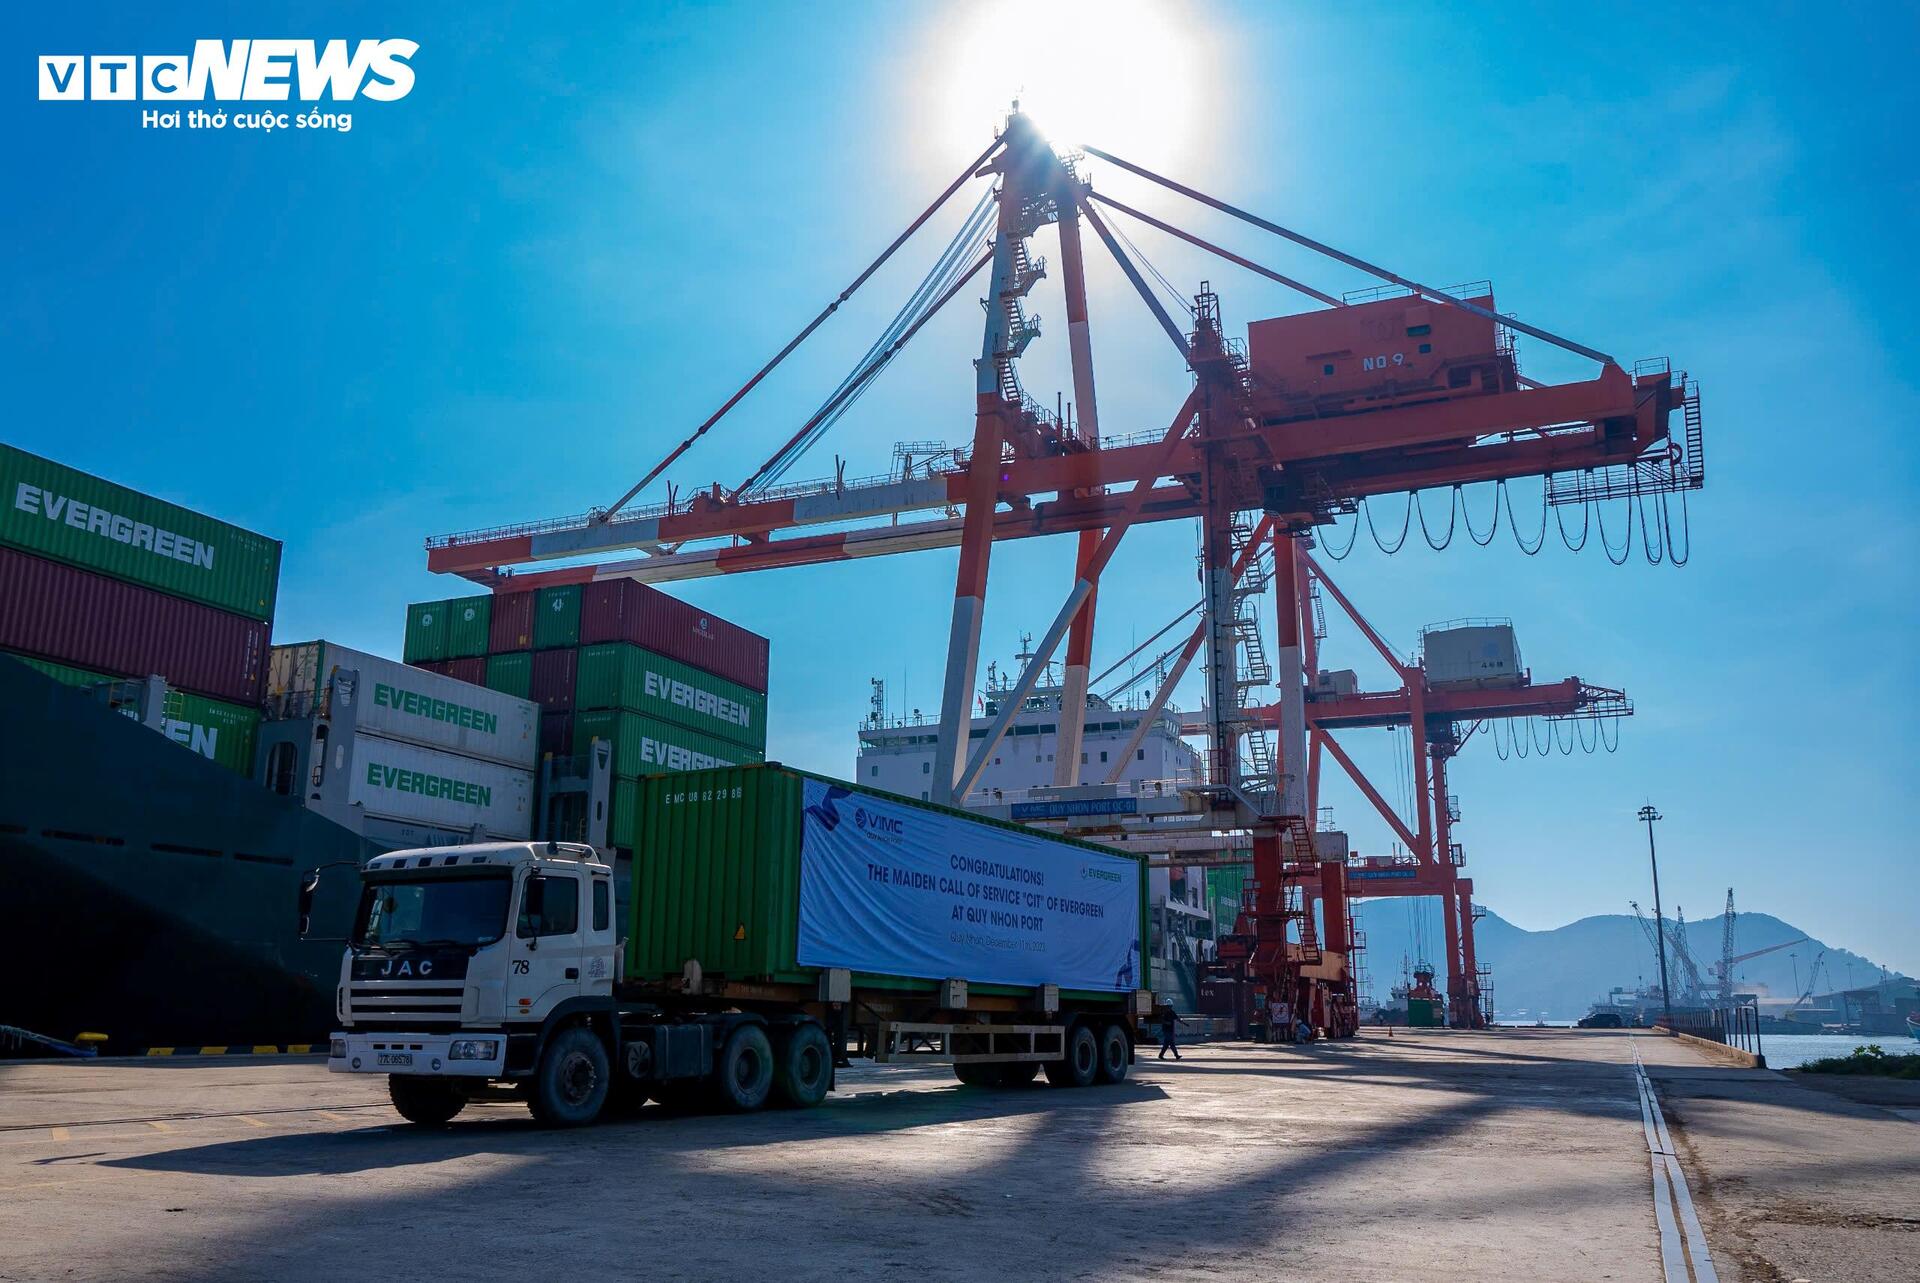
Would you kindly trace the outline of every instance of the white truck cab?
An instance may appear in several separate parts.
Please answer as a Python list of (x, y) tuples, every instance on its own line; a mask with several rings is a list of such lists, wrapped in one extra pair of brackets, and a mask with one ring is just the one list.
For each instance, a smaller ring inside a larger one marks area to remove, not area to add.
[(572, 1011), (605, 1010), (610, 1004), (620, 948), (614, 920), (612, 870), (592, 847), (577, 844), (508, 842), (399, 851), (372, 859), (362, 868), (362, 892), (342, 963), (335, 1008), (340, 1025), (330, 1044), (330, 1072), (389, 1074), (402, 1114), (432, 1116), (468, 1098), (447, 1079), (511, 1079), (517, 1066), (529, 1071), (545, 1030)]

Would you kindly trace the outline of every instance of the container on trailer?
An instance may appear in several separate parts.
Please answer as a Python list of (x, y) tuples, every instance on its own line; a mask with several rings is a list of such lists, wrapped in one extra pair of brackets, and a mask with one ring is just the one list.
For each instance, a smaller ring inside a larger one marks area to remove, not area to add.
[(493, 838), (525, 840), (531, 831), (533, 776), (531, 771), (370, 735), (359, 735), (352, 740), (352, 760), (348, 765), (347, 800), (367, 817), (428, 825), (457, 832), (476, 830)]
[(523, 699), (530, 699), (532, 654), (525, 651), (490, 655), (486, 660), (485, 683), (489, 688)]
[(492, 602), (490, 593), (451, 600), (447, 602), (448, 626), (447, 658), (456, 659), (486, 655), (489, 648)]
[(281, 542), (0, 443), (0, 546), (16, 549), (258, 621), (272, 620), (281, 556)]
[(582, 589), (578, 584), (536, 590), (534, 605), (533, 645), (536, 650), (577, 647), (580, 641)]
[(697, 732), (676, 724), (624, 710), (575, 710), (573, 717), (573, 754), (584, 754), (593, 739), (609, 742), (613, 748), (612, 774), (616, 776), (637, 777), (661, 771), (685, 771), (762, 762), (764, 752)]
[(486, 658), (479, 656), (471, 656), (447, 661), (446, 675), (459, 681), (475, 685), (484, 685), (486, 674)]
[(859, 986), (872, 978), (963, 979), (975, 985), (1029, 989), (1051, 983), (1076, 996), (1129, 995), (1141, 988), (1147, 909), (1144, 858), (771, 765), (648, 777), (637, 784), (634, 878), (626, 976), (670, 983), (694, 960), (707, 978), (808, 983), (820, 968), (846, 968)]
[(1484, 622), (1430, 628), (1422, 631), (1422, 648), (1428, 683), (1435, 686), (1469, 686), (1502, 687), (1518, 684), (1522, 680), (1523, 672), (1513, 626), (1504, 622)]
[(1441, 1003), (1433, 999), (1409, 998), (1407, 1002), (1407, 1021), (1410, 1027), (1441, 1027), (1444, 1023), (1441, 1012)]
[(767, 695), (624, 641), (582, 647), (579, 653), (575, 707), (581, 709), (623, 709), (646, 714), (755, 749), (765, 749)]
[(442, 600), (412, 603), (408, 608), (402, 658), (409, 663), (440, 661), (449, 659), (449, 600)]
[[(273, 647), (267, 704), (272, 717), (297, 718), (315, 714), (335, 719), (351, 718), (358, 733), (392, 739), (529, 770), (537, 754), (537, 708), (532, 703), (474, 684), (323, 641)], [(462, 660), (454, 662), (485, 665), (481, 660)]]
[(557, 758), (569, 758), (574, 756), (573, 725), (573, 714), (569, 712), (559, 712), (543, 710), (540, 717), (539, 748), (542, 756), (551, 755)]
[(530, 666), (530, 697), (545, 711), (565, 711), (572, 708), (575, 694), (578, 651), (573, 649), (535, 651)]
[(162, 677), (177, 688), (240, 704), (253, 705), (261, 695), (268, 636), (267, 623), (122, 580), (96, 574), (9, 548), (0, 548), (0, 647), (91, 670)]
[(587, 645), (624, 640), (725, 678), (760, 694), (768, 691), (768, 639), (712, 615), (649, 586), (627, 580), (608, 580), (587, 585), (581, 612), (581, 640)]
[(495, 593), (491, 610), (488, 649), (490, 653), (529, 651), (533, 645), (533, 629), (534, 591)]

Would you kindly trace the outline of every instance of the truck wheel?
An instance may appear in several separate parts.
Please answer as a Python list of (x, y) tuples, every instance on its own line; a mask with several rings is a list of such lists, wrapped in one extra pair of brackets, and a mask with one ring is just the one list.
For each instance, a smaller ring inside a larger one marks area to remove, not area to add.
[(608, 1058), (599, 1037), (588, 1027), (576, 1025), (560, 1031), (549, 1040), (535, 1075), (528, 1101), (534, 1117), (544, 1125), (559, 1127), (579, 1126), (592, 1122), (600, 1113), (608, 1095), (610, 1076)]
[(771, 1044), (764, 1029), (756, 1025), (744, 1024), (735, 1029), (725, 1042), (716, 1063), (714, 1085), (716, 1099), (722, 1108), (732, 1112), (752, 1112), (765, 1104), (773, 1082), (774, 1064)]
[(812, 1108), (825, 1100), (832, 1078), (832, 1049), (824, 1031), (818, 1025), (807, 1023), (794, 1028), (778, 1049), (779, 1062), (774, 1078), (774, 1090), (780, 1103), (795, 1108)]
[(1099, 1041), (1100, 1059), (1097, 1074), (1098, 1080), (1103, 1083), (1116, 1084), (1124, 1081), (1127, 1076), (1131, 1060), (1131, 1041), (1124, 1027), (1117, 1024), (1109, 1024), (1102, 1030)]
[(1064, 1057), (1060, 1060), (1047, 1062), (1044, 1067), (1049, 1083), (1056, 1087), (1082, 1087), (1090, 1085), (1096, 1081), (1100, 1063), (1099, 1041), (1091, 1028), (1084, 1024), (1075, 1025), (1067, 1037)]
[(462, 1111), (466, 1102), (464, 1094), (448, 1079), (399, 1075), (389, 1075), (389, 1093), (393, 1106), (408, 1122), (423, 1126), (443, 1126)]
[(953, 1064), (956, 1079), (963, 1085), (977, 1087), (985, 1087), (997, 1085), (993, 1071), (999, 1067), (990, 1063), (969, 1062)]

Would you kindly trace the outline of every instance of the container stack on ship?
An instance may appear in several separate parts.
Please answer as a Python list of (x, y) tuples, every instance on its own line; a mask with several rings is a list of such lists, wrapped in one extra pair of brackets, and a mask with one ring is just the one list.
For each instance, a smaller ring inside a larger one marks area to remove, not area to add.
[[(279, 542), (14, 448), (0, 445), (0, 698), (8, 712), (8, 734), (0, 738), (0, 917), (15, 955), (41, 961), (0, 988), (0, 1022), (68, 1039), (84, 1031), (105, 1033), (110, 1051), (155, 1044), (272, 1043), (313, 1036), (330, 1014), (330, 945), (298, 939), (295, 907), (302, 871), (322, 864), (361, 861), (373, 849), (349, 832), (261, 790), (252, 778), (281, 552)], [(314, 910), (322, 934), (341, 935), (349, 905), (343, 897), (321, 897)]]
[[(769, 644), (767, 639), (642, 584), (616, 580), (416, 603), (408, 608), (404, 656), (410, 665), (531, 701), (540, 708), (539, 753), (545, 818), (536, 836), (595, 842), (615, 849), (623, 876), (634, 844), (640, 779), (653, 774), (760, 763), (765, 757)], [(569, 808), (559, 786), (579, 773), (597, 743), (610, 751), (610, 799), (604, 826), (592, 824), (581, 808)]]

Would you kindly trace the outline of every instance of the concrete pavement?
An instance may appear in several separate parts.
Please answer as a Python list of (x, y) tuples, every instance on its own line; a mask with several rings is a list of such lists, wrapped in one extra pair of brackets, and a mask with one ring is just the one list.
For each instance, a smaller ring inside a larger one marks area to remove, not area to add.
[[(999, 1092), (957, 1088), (945, 1067), (864, 1067), (843, 1075), (842, 1090), (818, 1110), (737, 1117), (670, 1117), (649, 1107), (639, 1119), (571, 1133), (541, 1132), (518, 1105), (474, 1105), (447, 1131), (415, 1131), (386, 1108), (381, 1080), (330, 1075), (312, 1061), (0, 1065), (0, 1206), (14, 1231), (0, 1237), (0, 1279), (329, 1279), (348, 1274), (393, 1277), (723, 1277), (1157, 1278), (1222, 1280), (1661, 1279), (1629, 1035), (1605, 1031), (1369, 1032), (1356, 1042), (1294, 1048), (1223, 1044), (1188, 1048), (1181, 1064), (1144, 1057), (1123, 1087)], [(1716, 1255), (1749, 1253), (1759, 1269), (1775, 1240), (1740, 1218), (1748, 1202), (1733, 1164), (1758, 1163), (1767, 1139), (1720, 1097), (1694, 1052), (1642, 1034), (1637, 1041), (1661, 1092), (1679, 1095), (1675, 1143), (1712, 1178), (1695, 1189)], [(1858, 1170), (1862, 1208), (1873, 1173), (1900, 1175), (1898, 1155), (1877, 1147), (1863, 1162), (1850, 1140), (1810, 1161)], [(1821, 1106), (1766, 1104), (1777, 1116), (1831, 1120), (1834, 1101), (1805, 1091)]]

